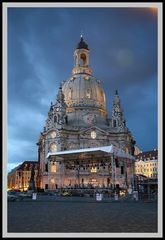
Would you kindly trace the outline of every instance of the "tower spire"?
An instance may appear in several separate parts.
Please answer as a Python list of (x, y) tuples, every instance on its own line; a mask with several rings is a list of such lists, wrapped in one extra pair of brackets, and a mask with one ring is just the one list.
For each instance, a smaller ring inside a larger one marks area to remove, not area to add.
[(85, 41), (84, 41), (82, 32), (81, 31), (80, 38), (80, 42), (78, 44), (76, 49), (84, 49), (89, 50), (88, 45)]
[(83, 39), (83, 31), (81, 30), (80, 34), (80, 38)]
[(115, 95), (114, 99), (113, 104), (118, 104), (120, 107), (120, 99), (118, 94), (118, 90), (115, 91)]
[(123, 109), (121, 107), (120, 100), (117, 89), (115, 92), (115, 96), (113, 101), (112, 114), (112, 128), (113, 126), (116, 130), (117, 131), (122, 132), (120, 131), (125, 131), (126, 129), (126, 122), (123, 117)]

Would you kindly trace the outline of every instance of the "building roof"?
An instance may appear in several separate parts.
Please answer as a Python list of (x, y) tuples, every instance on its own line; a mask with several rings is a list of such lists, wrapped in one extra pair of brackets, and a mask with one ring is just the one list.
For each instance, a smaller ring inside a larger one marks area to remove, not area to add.
[(140, 153), (137, 155), (136, 154), (136, 159), (149, 159), (147, 158), (152, 159), (154, 159), (152, 158), (157, 159), (158, 155), (158, 150), (156, 149), (148, 151), (147, 151)]
[(38, 161), (25, 161), (17, 168), (18, 172), (20, 170), (31, 171), (33, 167), (37, 170), (38, 164), (39, 164)]
[(12, 175), (15, 171), (16, 173), (16, 171), (21, 165), (20, 163), (19, 165), (15, 167), (12, 169), (11, 170), (8, 174), (8, 175)]
[(81, 35), (80, 41), (77, 46), (77, 49), (85, 49), (89, 50), (87, 43), (83, 40), (83, 36)]
[(70, 155), (72, 157), (79, 154), (84, 154), (89, 153), (93, 155), (100, 153), (114, 154), (114, 156), (116, 156), (131, 159), (135, 159), (132, 155), (125, 153), (123, 150), (116, 147), (112, 145), (108, 146), (106, 146), (94, 148), (79, 149), (71, 150), (56, 152), (52, 152), (47, 154), (47, 158), (51, 157), (52, 156), (57, 156), (65, 158), (66, 156), (67, 160)]

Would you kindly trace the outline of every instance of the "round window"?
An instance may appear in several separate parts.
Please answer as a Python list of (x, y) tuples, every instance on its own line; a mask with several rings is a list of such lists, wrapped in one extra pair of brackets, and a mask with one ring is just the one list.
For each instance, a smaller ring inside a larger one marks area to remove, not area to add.
[(52, 131), (50, 135), (52, 138), (55, 138), (57, 134), (56, 135), (56, 131)]
[(57, 151), (57, 146), (54, 142), (52, 145), (51, 143), (50, 150), (53, 152)]

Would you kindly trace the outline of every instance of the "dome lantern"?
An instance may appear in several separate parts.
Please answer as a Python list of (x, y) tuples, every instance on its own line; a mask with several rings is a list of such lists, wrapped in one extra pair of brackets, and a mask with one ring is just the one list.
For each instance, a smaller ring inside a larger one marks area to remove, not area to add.
[(86, 73), (90, 75), (92, 74), (92, 70), (89, 66), (89, 49), (87, 44), (84, 40), (82, 35), (81, 33), (80, 42), (79, 41), (78, 45), (74, 52), (74, 67), (72, 71), (73, 76), (75, 74), (82, 73)]

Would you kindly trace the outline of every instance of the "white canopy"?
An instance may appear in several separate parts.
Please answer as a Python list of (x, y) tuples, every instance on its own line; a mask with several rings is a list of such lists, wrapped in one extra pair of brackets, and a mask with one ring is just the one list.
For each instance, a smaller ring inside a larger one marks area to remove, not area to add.
[(91, 148), (79, 149), (69, 150), (57, 152), (50, 152), (47, 154), (47, 158), (51, 157), (52, 156), (59, 156), (64, 157), (62, 156), (84, 153), (98, 153), (100, 152), (114, 154), (114, 156), (123, 157), (121, 158), (126, 158), (130, 159), (135, 160), (135, 159), (132, 155), (128, 154), (124, 151), (123, 150), (112, 145), (108, 146), (104, 146), (95, 148)]

